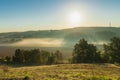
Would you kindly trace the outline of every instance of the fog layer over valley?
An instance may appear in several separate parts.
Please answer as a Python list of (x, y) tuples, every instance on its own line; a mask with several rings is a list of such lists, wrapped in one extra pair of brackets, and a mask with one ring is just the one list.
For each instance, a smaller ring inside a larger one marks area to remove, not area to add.
[(14, 54), (14, 50), (18, 48), (27, 49), (32, 49), (37, 48), (50, 51), (52, 52), (53, 51), (59, 50), (66, 55), (71, 55), (75, 44), (81, 39), (83, 38), (87, 40), (90, 44), (91, 43), (95, 44), (98, 48), (98, 49), (102, 49), (102, 45), (109, 42), (110, 38), (114, 37), (115, 36), (120, 37), (120, 28), (110, 27), (77, 27), (79, 28), (74, 28), (58, 30), (46, 30), (34, 31), (18, 32), (2, 33), (0, 33), (0, 55), (10, 55)]
[(39, 48), (41, 50), (45, 50), (49, 51), (54, 52), (57, 50), (59, 50), (64, 53), (65, 53), (64, 56), (66, 57), (67, 56), (71, 56), (71, 53), (73, 48), (71, 47), (67, 47), (69, 48), (65, 47), (65, 41), (63, 39), (51, 38), (32, 38), (30, 39), (23, 39), (19, 41), (12, 43), (5, 43), (1, 44), (0, 49), (0, 56), (7, 56), (5, 55), (10, 56), (12, 56), (13, 55), (15, 50), (19, 48), (22, 49), (32, 49)]
[(18, 42), (17, 42), (10, 44), (10, 46), (14, 46), (25, 47), (62, 47), (64, 44), (64, 40), (62, 39), (48, 38), (39, 38), (35, 39), (37, 38), (34, 38), (30, 39), (24, 39)]

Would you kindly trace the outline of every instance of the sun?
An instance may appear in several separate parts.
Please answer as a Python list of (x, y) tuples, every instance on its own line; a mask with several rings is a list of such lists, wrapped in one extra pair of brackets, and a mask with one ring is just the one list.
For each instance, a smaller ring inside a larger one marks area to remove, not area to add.
[(71, 13), (70, 12), (69, 19), (69, 25), (72, 27), (80, 26), (81, 18), (80, 12), (76, 11), (75, 11)]

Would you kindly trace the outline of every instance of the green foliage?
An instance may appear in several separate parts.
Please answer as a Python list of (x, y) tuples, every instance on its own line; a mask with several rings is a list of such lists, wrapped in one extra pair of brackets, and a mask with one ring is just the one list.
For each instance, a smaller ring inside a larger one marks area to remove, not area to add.
[(15, 56), (13, 56), (13, 61), (17, 63), (23, 63), (24, 61), (24, 55), (22, 50), (18, 49), (16, 50), (15, 51)]
[(104, 59), (107, 61), (105, 62), (117, 63), (115, 62), (120, 63), (120, 38), (116, 37), (115, 37), (111, 38), (111, 39), (110, 43), (104, 45)]
[(62, 54), (58, 49), (55, 53), (51, 53), (48, 59), (48, 64), (57, 64), (62, 63), (63, 58)]
[(30, 80), (30, 77), (28, 76), (26, 76), (22, 79), (25, 80)]
[(59, 51), (54, 52), (56, 53), (51, 53), (47, 51), (42, 50), (40, 51), (39, 49), (27, 50), (22, 50), (18, 49), (15, 51), (15, 55), (13, 57), (13, 63), (28, 64), (55, 64), (60, 62), (61, 59), (62, 61), (62, 53)]
[(11, 57), (7, 56), (6, 55), (5, 59), (8, 63), (9, 62), (11, 61)]
[(56, 63), (62, 63), (63, 58), (62, 54), (58, 49), (54, 54), (54, 55), (56, 59)]
[[(76, 43), (74, 47), (72, 59), (69, 59), (69, 62), (72, 63), (96, 63), (100, 62), (107, 63), (105, 62), (110, 63), (120, 63), (120, 38), (116, 37), (115, 37), (111, 38), (111, 39), (110, 43), (106, 44), (103, 45), (104, 49), (103, 51), (97, 51), (97, 49), (95, 45), (88, 43), (85, 39), (81, 39), (78, 43)], [(12, 58), (12, 62), (14, 63), (23, 64), (45, 64), (43, 65), (48, 64), (54, 64), (63, 63), (63, 58), (62, 54), (58, 49), (57, 51), (53, 53), (43, 50), (40, 51), (39, 49), (25, 50), (17, 49), (15, 50), (15, 54)], [(7, 63), (11, 62), (11, 58), (7, 56), (5, 58), (1, 58), (0, 60), (2, 63), (7, 62)]]
[(40, 58), (41, 61), (41, 64), (49, 64), (49, 58), (51, 53), (47, 51), (43, 50), (41, 51), (39, 52), (41, 52), (40, 56), (41, 60)]
[(39, 64), (40, 62), (40, 54), (41, 54), (39, 50), (40, 49), (33, 49), (35, 50), (31, 50), (30, 53), (30, 57), (29, 58), (31, 59), (31, 63)]
[(81, 39), (77, 44), (75, 44), (73, 52), (73, 56), (72, 61), (74, 63), (91, 63), (98, 62), (100, 58), (99, 52), (98, 54), (97, 51), (96, 45), (95, 47), (93, 44), (89, 44), (85, 39)]
[(48, 64), (52, 64), (56, 63), (56, 58), (54, 54), (52, 53), (51, 53), (48, 59)]

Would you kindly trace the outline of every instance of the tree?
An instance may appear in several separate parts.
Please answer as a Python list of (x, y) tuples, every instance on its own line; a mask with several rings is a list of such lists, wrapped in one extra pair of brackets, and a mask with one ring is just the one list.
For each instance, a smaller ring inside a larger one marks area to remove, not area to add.
[(15, 51), (15, 56), (13, 56), (13, 61), (17, 63), (24, 63), (24, 55), (22, 50), (18, 49)]
[(97, 53), (97, 49), (96, 46), (92, 45), (94, 44), (89, 44), (85, 39), (81, 39), (77, 44), (75, 44), (73, 52), (72, 62), (75, 63), (89, 63), (98, 62), (100, 58), (99, 53)]
[(41, 64), (48, 64), (50, 53), (48, 51), (42, 50), (40, 55), (41, 59)]
[(9, 62), (11, 61), (11, 57), (7, 56), (6, 55), (5, 59), (8, 63)]
[(56, 53), (51, 53), (47, 51), (43, 50), (40, 51), (39, 49), (26, 50), (22, 50), (19, 49), (15, 50), (15, 55), (12, 57), (13, 59), (12, 58), (13, 62), (17, 63), (26, 64), (30, 64), (28, 65), (33, 64), (31, 65), (36, 64), (53, 64), (58, 63), (59, 60), (62, 60), (62, 53), (59, 51), (54, 52)]
[(54, 53), (54, 55), (56, 59), (56, 63), (62, 63), (63, 57), (62, 53), (58, 50)]
[(24, 55), (25, 63), (30, 64), (31, 64), (31, 51), (27, 50), (24, 50)]
[(56, 63), (56, 59), (54, 54), (52, 52), (48, 58), (48, 64), (55, 64)]
[(104, 57), (108, 59), (107, 62), (115, 63), (114, 62), (120, 63), (120, 38), (116, 37), (112, 37), (114, 38), (111, 38), (110, 43), (104, 45), (104, 52), (106, 57)]
[(40, 53), (39, 49), (33, 49), (35, 50), (31, 50), (30, 55), (30, 56), (31, 61), (29, 62), (36, 64), (40, 64), (41, 63), (40, 60)]

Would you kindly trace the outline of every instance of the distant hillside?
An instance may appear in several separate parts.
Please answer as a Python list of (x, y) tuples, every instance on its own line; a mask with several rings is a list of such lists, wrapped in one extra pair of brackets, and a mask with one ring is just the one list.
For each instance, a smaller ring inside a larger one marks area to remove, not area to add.
[(110, 27), (76, 27), (78, 28), (73, 28), (58, 30), (44, 30), (34, 31), (18, 32), (1, 33), (0, 34), (0, 43), (13, 43), (19, 41), (23, 40), (21, 39), (34, 38), (61, 38), (65, 40), (66, 41), (72, 42), (77, 41), (82, 38), (84, 38), (91, 42), (97, 42), (104, 41), (108, 41), (111, 37), (116, 36), (120, 37), (120, 28)]
[(0, 56), (6, 56), (4, 55), (10, 56), (14, 54), (15, 49), (19, 48), (22, 49), (31, 49), (38, 48), (44, 50), (50, 51), (52, 52), (58, 50), (62, 51), (63, 54), (64, 52), (64, 56), (68, 58), (72, 55), (72, 53), (74, 46), (81, 38), (85, 38), (89, 43), (93, 43), (99, 48), (97, 49), (102, 49), (103, 45), (103, 43), (105, 43), (109, 41), (111, 37), (116, 36), (120, 37), (120, 28), (110, 27), (76, 27), (78, 28), (73, 28), (58, 30), (44, 30), (34, 31), (18, 32), (0, 33)]

